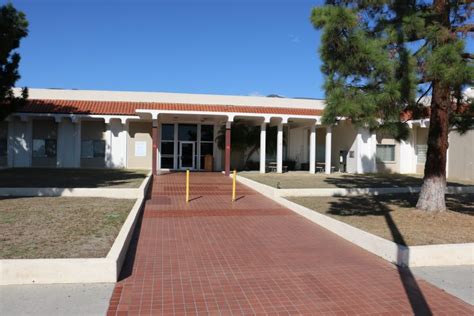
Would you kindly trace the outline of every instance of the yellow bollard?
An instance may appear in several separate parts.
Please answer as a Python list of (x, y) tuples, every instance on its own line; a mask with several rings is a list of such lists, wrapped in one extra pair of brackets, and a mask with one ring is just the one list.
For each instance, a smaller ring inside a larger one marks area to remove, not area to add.
[(186, 203), (190, 202), (189, 201), (189, 179), (190, 171), (188, 170), (186, 170)]
[(232, 202), (234, 202), (236, 198), (236, 170), (234, 170), (233, 173), (233, 179), (232, 196)]

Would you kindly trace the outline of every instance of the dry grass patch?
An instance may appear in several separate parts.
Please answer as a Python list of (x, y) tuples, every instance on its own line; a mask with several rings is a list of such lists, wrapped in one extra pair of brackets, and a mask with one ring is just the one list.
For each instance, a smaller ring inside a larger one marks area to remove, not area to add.
[[(391, 174), (383, 173), (359, 174), (335, 173), (328, 175), (322, 173), (310, 174), (307, 172), (290, 172), (281, 174), (271, 173), (261, 174), (257, 172), (240, 172), (239, 175), (258, 182), (264, 184), (277, 188), (285, 189), (312, 188), (387, 188), (413, 186), (417, 187), (422, 185), (422, 176), (414, 174), (399, 174), (395, 173)], [(456, 186), (473, 185), (474, 183), (466, 181), (450, 180), (448, 185)]]
[(8, 169), (0, 170), (0, 187), (44, 187), (67, 188), (102, 188), (106, 187), (121, 188), (138, 188), (145, 178), (149, 171), (145, 170), (117, 169), (108, 169), (60, 168), (10, 168)]
[(411, 246), (422, 245), (474, 242), (474, 194), (466, 194), (446, 195), (448, 211), (441, 213), (428, 213), (414, 209), (419, 195), (413, 194), (388, 194), (390, 195), (346, 197), (293, 197), (288, 199), (294, 202), (371, 233), (399, 244)]
[(95, 198), (57, 197), (25, 197), (23, 198), (0, 198), (0, 259), (32, 258), (92, 258), (105, 257), (110, 249), (133, 205), (136, 200)]

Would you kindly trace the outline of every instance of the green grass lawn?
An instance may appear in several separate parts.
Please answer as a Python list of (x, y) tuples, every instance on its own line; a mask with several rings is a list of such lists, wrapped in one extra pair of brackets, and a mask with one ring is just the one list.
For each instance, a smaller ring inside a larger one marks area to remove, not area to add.
[(92, 188), (103, 187), (126, 188), (138, 188), (148, 173), (148, 170), (110, 169), (89, 169), (45, 168), (12, 168), (8, 169), (0, 170), (0, 187), (47, 187), (70, 188)]
[(75, 197), (23, 197), (21, 198), (0, 198), (0, 259), (45, 258), (97, 258), (106, 256), (131, 209), (136, 200)]
[[(271, 173), (261, 174), (257, 172), (240, 172), (239, 175), (258, 182), (277, 188), (286, 189), (297, 188), (371, 188), (369, 187), (378, 188), (416, 186), (421, 186), (422, 182), (422, 175), (390, 174), (383, 173), (363, 174), (335, 173), (328, 175), (322, 173), (310, 174), (307, 172), (289, 172), (281, 174)], [(458, 181), (452, 180), (447, 184), (457, 186), (474, 185), (474, 183), (466, 181)]]
[(448, 211), (441, 213), (426, 213), (415, 208), (418, 194), (391, 194), (375, 196), (329, 197), (292, 197), (287, 199), (348, 224), (368, 232), (403, 245), (423, 245), (457, 243), (467, 243), (474, 242), (474, 194), (451, 194), (446, 196)]

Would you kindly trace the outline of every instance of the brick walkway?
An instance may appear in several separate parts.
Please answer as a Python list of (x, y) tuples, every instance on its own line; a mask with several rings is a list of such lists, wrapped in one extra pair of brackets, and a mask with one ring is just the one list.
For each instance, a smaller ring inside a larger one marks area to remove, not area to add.
[(110, 302), (109, 315), (155, 314), (179, 315), (306, 314), (428, 314), (444, 314), (457, 315), (474, 313), (473, 307), (421, 280), (414, 280), (408, 271), (401, 270), (312, 223), (246, 187), (238, 185), (238, 201), (230, 203), (231, 181), (219, 173), (191, 173), (191, 201), (188, 206), (184, 201), (184, 173), (175, 173), (158, 176), (153, 184), (152, 197), (146, 204), (142, 221), (128, 255), (121, 280), (116, 286)]

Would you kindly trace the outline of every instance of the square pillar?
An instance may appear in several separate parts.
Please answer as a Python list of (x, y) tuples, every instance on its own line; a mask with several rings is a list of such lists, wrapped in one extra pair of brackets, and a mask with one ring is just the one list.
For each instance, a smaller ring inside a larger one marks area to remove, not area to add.
[(312, 124), (310, 131), (310, 137), (309, 152), (310, 150), (309, 157), (309, 173), (314, 174), (316, 171), (316, 126)]
[(202, 124), (197, 124), (197, 139), (195, 145), (196, 146), (195, 151), (195, 155), (193, 158), (195, 161), (195, 166), (196, 170), (201, 170), (205, 166), (201, 166), (201, 128)]
[(112, 128), (111, 124), (110, 119), (106, 119), (105, 122), (106, 131), (105, 132), (105, 158), (105, 166), (108, 168), (112, 167), (112, 133), (111, 128)]
[(179, 126), (178, 123), (175, 123), (174, 126), (174, 150), (173, 165), (173, 169), (177, 170), (179, 167), (179, 160), (178, 162), (179, 155), (178, 150), (179, 152), (178, 142), (179, 144), (178, 135), (178, 130)]
[(277, 173), (282, 173), (283, 171), (283, 124), (281, 121), (279, 124), (278, 122), (277, 139)]
[(57, 120), (57, 167), (64, 168), (68, 168), (77, 167), (77, 161), (76, 157), (80, 156), (80, 152), (75, 152), (77, 151), (77, 147), (76, 143), (77, 139), (77, 125), (70, 119), (65, 118)]
[(228, 176), (230, 175), (230, 169), (231, 149), (231, 121), (227, 121), (226, 123), (225, 142), (225, 175)]
[(266, 127), (267, 123), (263, 122), (261, 125), (260, 134), (260, 173), (265, 173), (266, 171)]
[(326, 128), (326, 132), (325, 155), (325, 172), (326, 174), (330, 174), (331, 172), (331, 160), (332, 140), (332, 128), (331, 126), (327, 126)]
[(75, 154), (74, 165), (77, 169), (81, 167), (81, 146), (82, 140), (81, 136), (82, 130), (81, 132), (82, 127), (80, 119), (73, 119), (72, 121), (74, 125), (74, 136)]
[(152, 119), (152, 173), (153, 175), (157, 175), (157, 158), (158, 140), (158, 120), (156, 119)]

